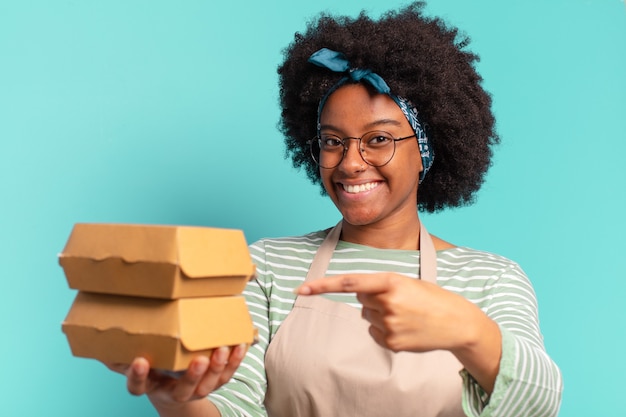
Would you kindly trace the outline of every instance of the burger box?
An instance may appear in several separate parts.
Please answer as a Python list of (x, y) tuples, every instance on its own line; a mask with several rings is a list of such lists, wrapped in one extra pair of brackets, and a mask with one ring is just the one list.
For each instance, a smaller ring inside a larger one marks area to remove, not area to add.
[(74, 356), (97, 359), (105, 363), (115, 363), (130, 364), (135, 357), (145, 357), (154, 369), (177, 372), (186, 369), (194, 355), (209, 355), (214, 348), (222, 346), (231, 346), (244, 343), (249, 345), (254, 342), (256, 334), (243, 296), (199, 297), (168, 300), (91, 293), (79, 291), (62, 326)]
[(244, 298), (240, 295), (249, 279), (255, 274), (243, 232), (239, 230), (200, 227), (112, 224), (83, 224), (74, 226), (59, 260), (71, 288), (79, 290), (70, 310), (62, 325), (73, 355), (101, 360), (106, 363), (129, 363), (139, 355), (149, 360), (152, 368), (174, 372), (186, 369), (192, 357), (198, 355), (208, 355), (215, 347), (254, 343), (256, 335)]
[(168, 299), (188, 297), (218, 296), (238, 294), (242, 292), (248, 280), (254, 276), (254, 268), (243, 232), (239, 230), (204, 227), (80, 223), (75, 225), (63, 251), (59, 256), (59, 263), (63, 268), (70, 288), (91, 292)]

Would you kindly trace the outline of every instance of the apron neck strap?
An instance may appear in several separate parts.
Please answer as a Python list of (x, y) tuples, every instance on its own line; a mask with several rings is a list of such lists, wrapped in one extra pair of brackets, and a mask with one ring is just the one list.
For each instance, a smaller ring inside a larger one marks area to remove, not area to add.
[(436, 252), (431, 236), (427, 231), (422, 221), (420, 221), (420, 279), (436, 284), (437, 271)]
[(340, 220), (334, 228), (332, 228), (318, 249), (314, 257), (306, 277), (305, 281), (321, 278), (326, 275), (326, 271), (330, 262), (332, 255), (340, 237), (342, 225), (342, 220)]

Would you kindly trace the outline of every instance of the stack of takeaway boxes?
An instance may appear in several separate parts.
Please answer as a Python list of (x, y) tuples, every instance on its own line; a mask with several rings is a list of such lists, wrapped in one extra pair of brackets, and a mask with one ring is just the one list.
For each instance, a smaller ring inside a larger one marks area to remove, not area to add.
[(62, 327), (74, 356), (92, 358), (107, 363), (129, 363), (136, 357), (145, 357), (150, 363), (152, 368), (177, 372), (186, 369), (191, 359), (197, 355), (209, 355), (215, 347), (243, 344), (252, 344), (256, 335), (242, 292), (248, 280), (254, 276), (254, 268), (243, 232), (239, 230), (201, 227), (113, 224), (75, 224), (59, 260), (71, 289), (79, 290)]

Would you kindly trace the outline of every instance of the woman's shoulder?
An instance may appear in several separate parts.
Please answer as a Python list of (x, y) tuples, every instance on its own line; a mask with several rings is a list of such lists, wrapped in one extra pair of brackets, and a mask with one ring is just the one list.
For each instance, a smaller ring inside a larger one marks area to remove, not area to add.
[(325, 231), (317, 231), (297, 236), (273, 237), (268, 237), (260, 239), (253, 243), (249, 247), (250, 254), (257, 267), (257, 271), (261, 271), (265, 272), (272, 271), (279, 275), (290, 276), (301, 274), (307, 271), (319, 247), (323, 241), (326, 235)]
[(495, 280), (501, 279), (526, 280), (526, 275), (518, 263), (504, 256), (487, 251), (462, 246), (458, 246), (453, 248), (442, 250), (437, 252), (438, 271), (443, 275), (450, 277)]
[(258, 251), (265, 251), (270, 250), (274, 251), (279, 250), (296, 250), (311, 251), (315, 252), (323, 241), (327, 234), (326, 230), (319, 230), (300, 235), (277, 237), (268, 237), (262, 238), (249, 245), (251, 250)]

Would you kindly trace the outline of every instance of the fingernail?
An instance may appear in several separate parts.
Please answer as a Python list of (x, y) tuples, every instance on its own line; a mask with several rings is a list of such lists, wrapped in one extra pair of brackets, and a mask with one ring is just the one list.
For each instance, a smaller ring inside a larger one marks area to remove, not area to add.
[(236, 349), (235, 354), (237, 359), (239, 359), (243, 358), (246, 352), (246, 344), (241, 344), (236, 347)]
[(305, 285), (303, 286), (297, 287), (294, 291), (295, 294), (302, 295), (310, 295), (311, 293), (311, 288)]
[(146, 375), (148, 371), (147, 367), (143, 366), (144, 365), (140, 362), (136, 361), (132, 363), (132, 369), (134, 373), (138, 376), (142, 377)]
[(228, 359), (228, 348), (224, 347), (220, 347), (217, 352), (216, 355), (216, 361), (223, 364), (227, 363)]
[(198, 360), (193, 364), (192, 370), (195, 374), (200, 375), (204, 373), (206, 371), (207, 365), (206, 361), (202, 361)]

